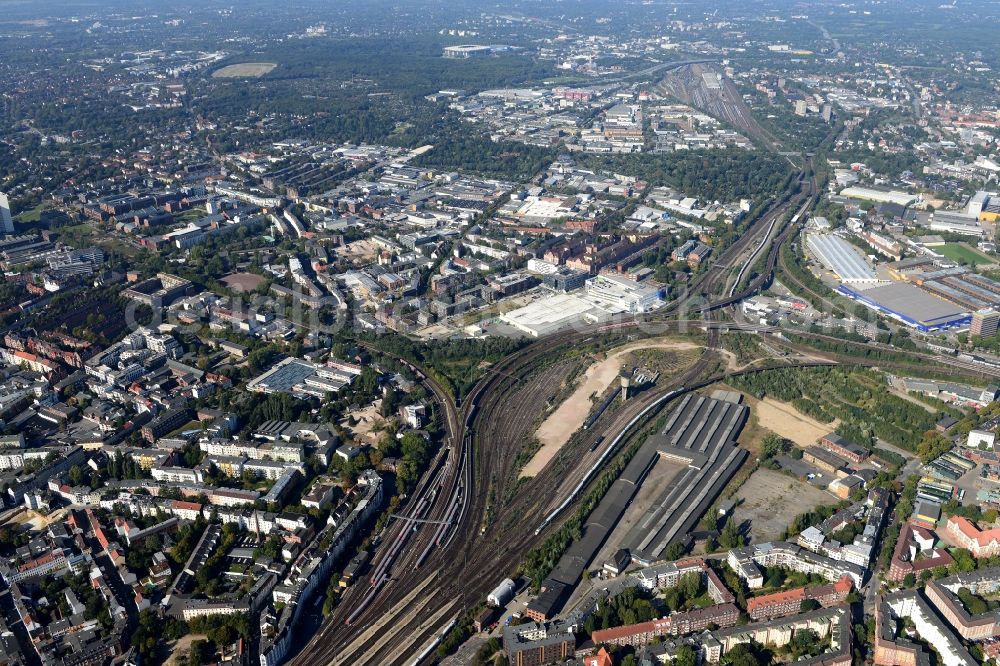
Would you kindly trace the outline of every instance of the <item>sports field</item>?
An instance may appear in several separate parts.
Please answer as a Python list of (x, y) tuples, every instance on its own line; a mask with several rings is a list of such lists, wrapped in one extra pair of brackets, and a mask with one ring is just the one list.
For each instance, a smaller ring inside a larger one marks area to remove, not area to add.
[(259, 77), (268, 73), (278, 66), (274, 63), (239, 63), (224, 67), (216, 71), (211, 75), (215, 78), (230, 78)]
[(935, 246), (931, 249), (943, 255), (952, 261), (969, 264), (997, 263), (995, 259), (964, 243), (947, 243), (940, 246)]

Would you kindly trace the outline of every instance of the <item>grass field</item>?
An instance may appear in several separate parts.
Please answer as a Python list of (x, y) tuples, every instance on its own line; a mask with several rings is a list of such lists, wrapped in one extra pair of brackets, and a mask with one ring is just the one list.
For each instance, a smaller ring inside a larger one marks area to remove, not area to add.
[(47, 201), (43, 201), (30, 210), (25, 210), (14, 216), (15, 221), (22, 223), (34, 223), (39, 221), (43, 211), (53, 207), (51, 202)]
[(973, 263), (978, 264), (993, 263), (997, 263), (996, 260), (965, 243), (946, 243), (945, 245), (932, 247), (933, 250), (943, 255), (952, 261), (969, 264)]
[(274, 69), (277, 65), (274, 63), (239, 63), (226, 66), (216, 71), (212, 74), (213, 78), (232, 78), (255, 77), (260, 77), (265, 75)]
[(118, 238), (99, 233), (88, 223), (59, 227), (58, 232), (61, 241), (71, 246), (79, 248), (96, 245), (107, 251), (123, 255), (130, 258), (138, 256), (141, 251), (137, 248)]

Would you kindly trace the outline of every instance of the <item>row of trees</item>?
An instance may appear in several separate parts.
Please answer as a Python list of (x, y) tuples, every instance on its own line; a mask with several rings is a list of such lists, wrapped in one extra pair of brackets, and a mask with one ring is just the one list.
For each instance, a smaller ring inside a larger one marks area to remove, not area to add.
[(371, 336), (368, 340), (387, 354), (411, 360), (415, 364), (428, 370), (434, 379), (450, 390), (456, 398), (461, 398), (468, 392), (483, 373), (485, 367), (498, 362), (516, 351), (524, 345), (524, 340), (501, 337), (490, 337), (482, 339), (456, 339), (425, 341), (416, 341), (401, 335), (385, 334), (377, 337)]

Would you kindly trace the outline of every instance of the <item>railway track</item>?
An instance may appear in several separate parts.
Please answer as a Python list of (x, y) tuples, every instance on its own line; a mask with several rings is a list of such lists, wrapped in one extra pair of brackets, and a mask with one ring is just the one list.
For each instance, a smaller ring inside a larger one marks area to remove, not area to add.
[[(585, 476), (593, 458), (566, 471), (551, 463), (534, 478), (517, 481), (514, 467), (518, 447), (496, 445), (522, 435), (538, 415), (538, 398), (529, 379), (537, 368), (575, 346), (612, 335), (649, 335), (647, 326), (658, 325), (662, 334), (695, 325), (707, 329), (707, 352), (678, 379), (597, 420), (588, 434), (607, 438), (606, 460), (614, 456), (645, 416), (653, 417), (681, 386), (691, 390), (737, 375), (764, 371), (772, 367), (749, 368), (732, 373), (709, 373), (718, 361), (719, 328), (753, 330), (774, 336), (774, 331), (716, 320), (715, 313), (759, 291), (772, 277), (778, 267), (781, 247), (796, 230), (802, 215), (814, 205), (818, 193), (816, 178), (799, 174), (800, 192), (790, 194), (770, 208), (693, 283), (688, 293), (653, 316), (553, 334), (501, 360), (484, 375), (459, 407), (438, 385), (431, 389), (444, 408), (449, 438), (408, 502), (407, 517), (431, 521), (419, 525), (404, 520), (389, 530), (374, 564), (371, 588), (350, 588), (332, 618), (292, 662), (304, 666), (363, 663), (402, 664), (455, 620), (454, 609), (468, 609), (483, 598), (499, 578), (514, 570), (529, 549), (541, 542), (566, 510), (593, 480)], [(913, 370), (925, 369), (928, 358), (914, 353), (912, 364), (855, 358), (848, 355), (818, 352), (823, 359), (783, 363), (773, 367), (806, 367), (840, 364)], [(764, 270), (741, 289), (742, 278), (767, 247)], [(386, 627), (374, 642), (356, 640), (359, 626)], [(959, 367), (950, 359), (954, 373), (983, 375), (983, 369)], [(435, 593), (409, 596), (433, 577)], [(739, 261), (748, 255), (730, 289), (728, 281)], [(789, 349), (814, 350), (772, 337)], [(450, 620), (447, 625), (426, 621), (430, 616)], [(552, 516), (537, 532), (532, 528), (547, 516)], [(713, 299), (721, 280), (724, 294)], [(686, 312), (696, 313), (696, 317), (677, 319)], [(579, 486), (565, 500), (570, 485)]]
[[(369, 587), (349, 589), (332, 618), (292, 662), (309, 666), (333, 663), (359, 663), (365, 660), (380, 663), (398, 663), (383, 660), (401, 646), (402, 638), (390, 638), (374, 651), (341, 652), (354, 632), (351, 626), (363, 626), (385, 616), (430, 570), (443, 574), (446, 581), (463, 580), (461, 574), (451, 575), (460, 559), (459, 571), (496, 572), (513, 569), (536, 536), (529, 531), (511, 542), (504, 525), (526, 513), (542, 511), (545, 493), (521, 495), (528, 500), (510, 501), (512, 469), (517, 447), (492, 446), (512, 427), (507, 412), (507, 397), (527, 371), (543, 361), (560, 347), (580, 341), (581, 333), (570, 332), (549, 337), (501, 361), (475, 386), (459, 410), (453, 406), (444, 390), (424, 377), (445, 412), (449, 444), (443, 447), (407, 503), (406, 518), (442, 522), (435, 527), (432, 521), (411, 531), (411, 521), (403, 520), (387, 532), (373, 564)], [(695, 296), (711, 295), (717, 282), (731, 272), (733, 263), (745, 253), (763, 229), (770, 236), (773, 226), (797, 199), (791, 196), (775, 204), (750, 230), (726, 250), (686, 296), (669, 309), (676, 310)], [(490, 581), (476, 575), (479, 588), (463, 584), (444, 592), (447, 599), (459, 595), (463, 608), (473, 605)], [(693, 366), (682, 380), (695, 377), (713, 362), (710, 353)], [(556, 487), (550, 471), (545, 470), (526, 485)], [(524, 396), (511, 413), (519, 416), (529, 412), (530, 396)], [(717, 344), (717, 331), (709, 331), (711, 348)], [(491, 542), (493, 547), (473, 548), (477, 541)], [(766, 237), (753, 252), (765, 246)], [(493, 535), (502, 531), (504, 539)], [(491, 524), (482, 523), (488, 515)], [(701, 308), (709, 314), (712, 308)]]

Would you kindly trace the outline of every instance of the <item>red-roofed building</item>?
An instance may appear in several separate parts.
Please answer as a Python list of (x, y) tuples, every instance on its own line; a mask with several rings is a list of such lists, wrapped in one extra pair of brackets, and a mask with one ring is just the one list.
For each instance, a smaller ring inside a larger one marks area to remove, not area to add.
[(671, 635), (681, 635), (701, 631), (712, 625), (723, 627), (734, 626), (739, 618), (739, 610), (733, 603), (725, 603), (685, 612), (676, 613), (661, 619), (624, 626), (594, 631), (591, 637), (595, 644), (602, 644), (639, 647), (650, 643), (656, 638)]
[(66, 570), (69, 566), (65, 555), (61, 549), (56, 549), (38, 557), (20, 564), (13, 570), (5, 569), (3, 575), (9, 584), (43, 577), (48, 574), (55, 574)]
[(171, 504), (171, 513), (179, 518), (186, 520), (195, 520), (201, 515), (203, 507), (200, 503), (178, 500), (174, 500)]
[(981, 530), (969, 520), (960, 516), (950, 516), (946, 524), (945, 531), (955, 544), (970, 551), (974, 557), (979, 558), (991, 557), (1000, 554), (1000, 527), (988, 530)]
[(583, 661), (584, 666), (613, 666), (614, 663), (612, 658), (605, 648), (601, 647), (596, 655), (584, 657), (582, 661)]
[(93, 514), (88, 512), (93, 532), (98, 542), (104, 550), (109, 549), (110, 541), (107, 537), (103, 529)]
[(592, 234), (597, 224), (597, 219), (574, 219), (565, 221), (564, 228), (568, 229), (581, 230)]
[(747, 599), (747, 611), (750, 618), (755, 621), (772, 619), (794, 614), (799, 612), (803, 601), (810, 599), (817, 601), (823, 608), (843, 603), (854, 586), (850, 577), (845, 576), (832, 584), (810, 587), (803, 587)]
[(937, 537), (932, 531), (909, 523), (904, 523), (897, 541), (891, 561), (888, 578), (893, 581), (898, 582), (903, 580), (907, 574), (912, 573), (917, 575), (926, 570), (941, 566), (949, 566), (954, 560), (945, 549), (933, 547)]

